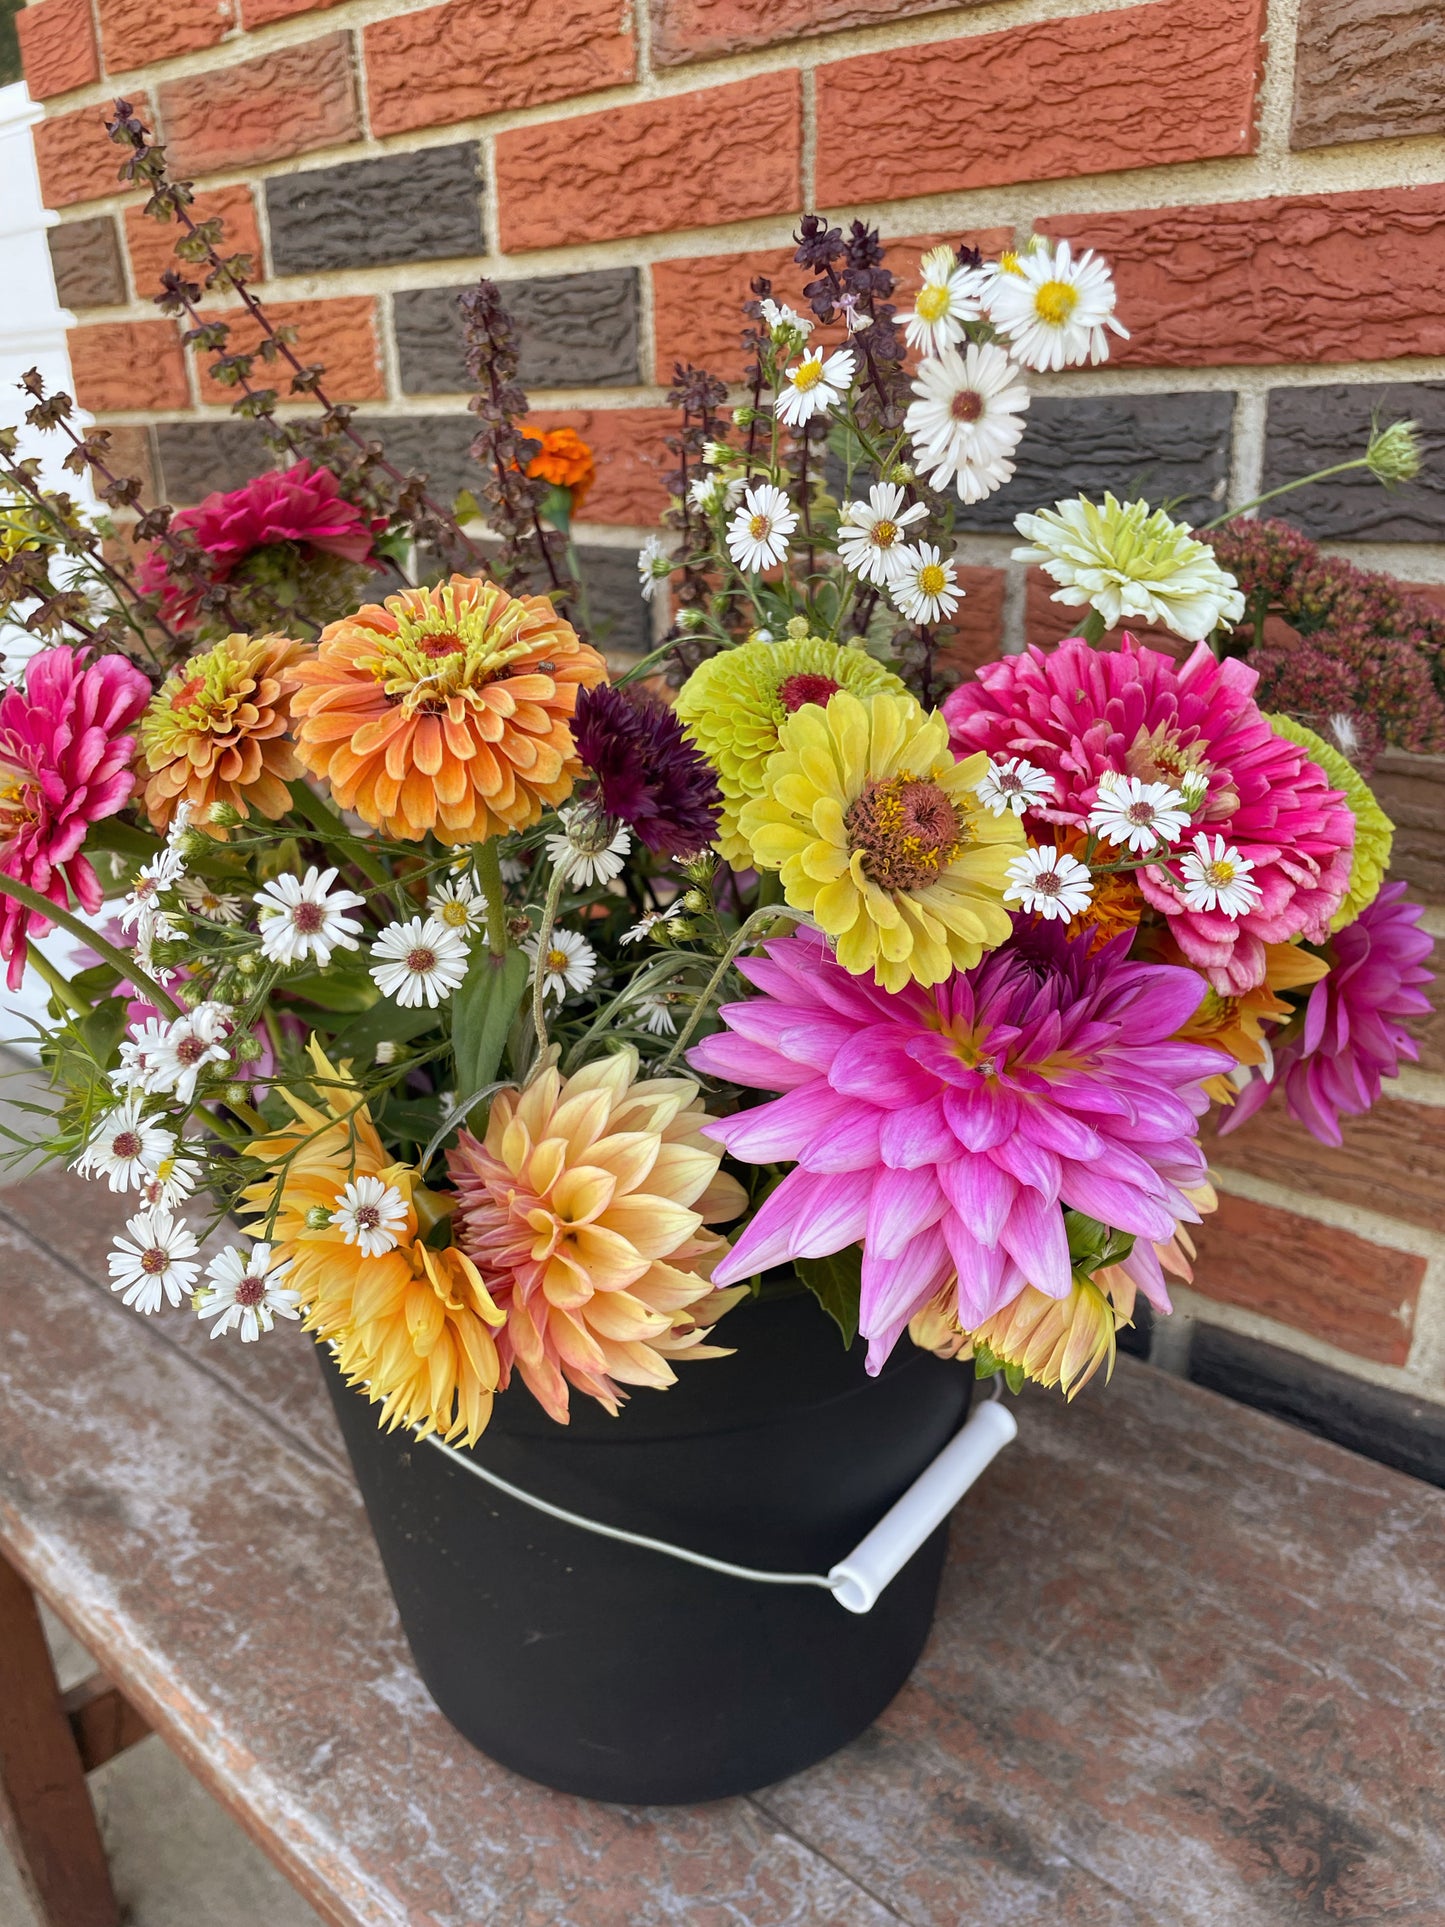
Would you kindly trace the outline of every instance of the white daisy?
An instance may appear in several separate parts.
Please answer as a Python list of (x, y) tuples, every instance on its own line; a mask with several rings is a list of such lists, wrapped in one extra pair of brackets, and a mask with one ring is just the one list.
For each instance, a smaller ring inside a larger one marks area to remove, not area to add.
[(803, 316), (786, 304), (779, 303), (769, 298), (764, 298), (760, 304), (762, 315), (771, 336), (777, 337), (780, 332), (793, 335), (800, 346), (814, 330), (814, 321)]
[(989, 278), (984, 299), (990, 321), (1009, 338), (1013, 355), (1027, 367), (1042, 371), (1108, 360), (1108, 329), (1126, 340), (1129, 332), (1115, 317), (1116, 292), (1107, 264), (1088, 249), (1074, 261), (1068, 240), (1053, 245), (1038, 241), (1033, 249), (1013, 257)]
[(1088, 827), (1113, 845), (1142, 855), (1155, 849), (1159, 843), (1171, 844), (1177, 841), (1188, 825), (1189, 811), (1181, 791), (1163, 782), (1147, 783), (1135, 776), (1114, 776), (1112, 781), (1101, 780), (1097, 799), (1088, 816)]
[(500, 870), (504, 883), (514, 886), (523, 882), (528, 874), (527, 865), (515, 856), (502, 856), (499, 860)]
[(1202, 770), (1193, 767), (1183, 772), (1179, 780), (1179, 786), (1185, 806), (1191, 814), (1198, 810), (1208, 794), (1209, 786), (1209, 778)]
[(568, 883), (580, 888), (609, 882), (621, 873), (632, 844), (629, 829), (589, 809), (575, 806), (558, 811), (563, 831), (546, 835), (545, 846), (550, 861), (560, 870)]
[(783, 387), (775, 402), (775, 412), (778, 419), (792, 426), (800, 426), (820, 412), (825, 413), (842, 400), (852, 380), (856, 363), (853, 353), (847, 349), (838, 350), (825, 359), (823, 349), (812, 350), (785, 373)]
[(193, 1194), (203, 1172), (199, 1161), (172, 1152), (157, 1161), (152, 1174), (143, 1179), (139, 1187), (139, 1195), (145, 1206), (173, 1209)]
[(362, 928), (361, 921), (344, 913), (363, 905), (364, 899), (347, 888), (334, 888), (338, 872), (334, 867), (321, 871), (312, 865), (301, 879), (290, 873), (270, 881), (253, 897), (260, 914), (261, 950), (268, 961), (288, 965), (311, 959), (325, 969), (335, 948), (358, 949), (356, 935)]
[(190, 826), (192, 814), (192, 804), (188, 798), (182, 797), (177, 803), (167, 831), (166, 840), (167, 849), (179, 855), (181, 842)]
[(129, 1037), (121, 1042), (119, 1049), (120, 1065), (109, 1077), (116, 1090), (151, 1092), (155, 1087), (154, 1078), (169, 1028), (165, 1020), (152, 1016), (138, 1026), (132, 1024)]
[(1000, 763), (993, 763), (977, 787), (976, 798), (995, 815), (1000, 817), (1008, 811), (1021, 818), (1027, 811), (1052, 800), (1056, 792), (1055, 778), (1021, 757), (1011, 757)]
[(1200, 832), (1193, 838), (1193, 847), (1182, 859), (1182, 894), (1187, 908), (1200, 911), (1217, 910), (1225, 916), (1238, 918), (1254, 910), (1262, 899), (1261, 888), (1251, 880), (1254, 864), (1217, 833), (1212, 842), (1208, 833)]
[(660, 926), (664, 926), (684, 910), (683, 900), (679, 896), (666, 909), (646, 912), (638, 922), (623, 933), (620, 941), (623, 945), (639, 942), (649, 937)]
[(980, 501), (1010, 480), (1014, 473), (1012, 455), (1024, 433), (1023, 412), (1029, 407), (1029, 394), (1014, 363), (998, 345), (970, 343), (965, 350), (949, 347), (923, 361), (911, 386), (916, 399), (907, 410), (904, 427), (911, 438), (916, 468), (940, 489), (955, 479), (958, 493), (965, 505)]
[(901, 532), (927, 514), (926, 506), (919, 502), (904, 508), (904, 490), (896, 484), (886, 483), (871, 486), (867, 502), (853, 501), (845, 503), (840, 514), (838, 534), (838, 555), (844, 565), (863, 580), (884, 588), (908, 551)]
[(1093, 886), (1087, 866), (1051, 845), (1028, 849), (1006, 866), (1009, 883), (1003, 894), (1005, 902), (1017, 902), (1024, 910), (1034, 912), (1049, 920), (1066, 920), (1087, 908), (1092, 898)]
[(923, 543), (904, 550), (888, 583), (888, 590), (896, 606), (913, 623), (931, 625), (953, 615), (964, 593), (957, 586), (957, 570), (952, 560), (943, 560), (937, 546)]
[(671, 1008), (672, 996), (666, 992), (650, 992), (639, 997), (635, 1007), (647, 1030), (653, 1035), (672, 1036), (676, 1034), (676, 1021)]
[(197, 1081), (207, 1065), (228, 1063), (230, 1056), (230, 1038), (234, 1025), (234, 1013), (228, 1005), (207, 1001), (172, 1021), (149, 1055), (149, 1090), (174, 1094), (181, 1104), (189, 1104), (195, 1096)]
[(436, 1007), (466, 978), (469, 954), (464, 933), (434, 917), (415, 917), (388, 925), (370, 947), (370, 955), (377, 960), (369, 971), (381, 991), (403, 1008)]
[(160, 1208), (141, 1212), (126, 1222), (131, 1241), (117, 1234), (108, 1258), (112, 1291), (122, 1293), (122, 1302), (150, 1316), (160, 1309), (163, 1297), (174, 1306), (180, 1305), (194, 1283), (200, 1268), (194, 1260), (200, 1246), (185, 1222), (176, 1220), (168, 1209)]
[(727, 547), (734, 561), (745, 572), (759, 571), (782, 561), (788, 553), (788, 537), (796, 526), (798, 518), (782, 489), (772, 483), (749, 485), (744, 492), (744, 499), (727, 531)]
[(218, 924), (233, 925), (241, 921), (244, 910), (244, 899), (238, 895), (219, 892), (210, 884), (199, 878), (185, 878), (178, 883), (178, 891), (186, 906), (199, 916)]
[(112, 1193), (140, 1187), (175, 1147), (175, 1137), (156, 1122), (141, 1116), (141, 1094), (133, 1093), (101, 1119), (81, 1154), (74, 1160), (71, 1168), (87, 1177), (105, 1177)]
[[(545, 996), (564, 1001), (569, 992), (581, 994), (589, 988), (596, 974), (597, 958), (593, 947), (578, 933), (554, 927), (542, 967)], [(534, 937), (522, 946), (533, 962), (534, 975), (538, 967), (538, 940)]]
[(656, 534), (648, 536), (638, 554), (637, 561), (641, 594), (644, 600), (651, 602), (660, 584), (669, 578), (673, 566), (665, 546)]
[(454, 881), (442, 881), (428, 896), (427, 907), (436, 919), (463, 937), (472, 935), (483, 927), (486, 914), (485, 900), (472, 877), (464, 873)]
[(363, 1176), (346, 1184), (333, 1208), (330, 1223), (342, 1232), (345, 1243), (359, 1246), (365, 1257), (378, 1257), (395, 1248), (408, 1222), (408, 1206), (400, 1191), (375, 1176)]
[(122, 929), (129, 931), (137, 926), (145, 916), (156, 914), (158, 897), (178, 884), (184, 873), (184, 863), (179, 853), (168, 847), (141, 866), (121, 907), (120, 920)]
[(922, 284), (904, 329), (908, 346), (930, 355), (964, 338), (964, 322), (978, 319), (983, 312), (981, 296), (988, 277), (982, 269), (960, 266), (955, 250), (945, 244), (925, 252), (920, 263)]
[(711, 515), (716, 512), (729, 512), (735, 508), (746, 486), (746, 477), (737, 473), (730, 477), (715, 474), (695, 479), (689, 486), (689, 498), (693, 505), (705, 514)]
[(248, 1255), (230, 1244), (207, 1264), (206, 1275), (211, 1284), (197, 1295), (195, 1308), (201, 1319), (216, 1317), (211, 1333), (212, 1339), (238, 1328), (243, 1342), (253, 1342), (273, 1328), (275, 1315), (297, 1320), (300, 1292), (286, 1288), (281, 1282), (293, 1261), (273, 1261), (273, 1247), (267, 1243), (255, 1243)]

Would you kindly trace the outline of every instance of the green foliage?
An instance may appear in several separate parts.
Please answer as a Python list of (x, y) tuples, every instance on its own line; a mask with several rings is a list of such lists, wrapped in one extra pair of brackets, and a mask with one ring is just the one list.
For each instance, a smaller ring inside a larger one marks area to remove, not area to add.
[(453, 1046), (456, 1069), (457, 1100), (465, 1101), (496, 1076), (514, 1017), (529, 983), (530, 963), (526, 953), (514, 947), (499, 958), (483, 945), (477, 944), (466, 977), (453, 998)]
[(857, 1339), (861, 1288), (862, 1246), (854, 1245), (836, 1254), (816, 1259), (796, 1259), (793, 1266), (801, 1280), (838, 1327), (846, 1347)]

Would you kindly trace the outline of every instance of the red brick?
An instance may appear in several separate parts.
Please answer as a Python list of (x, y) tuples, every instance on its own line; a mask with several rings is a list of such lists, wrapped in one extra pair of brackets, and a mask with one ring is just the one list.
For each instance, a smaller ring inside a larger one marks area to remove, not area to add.
[(1118, 288), (1118, 311), (1132, 338), (1110, 346), (1116, 362), (1163, 366), (1345, 361), (1445, 354), (1445, 309), (1438, 294), (1445, 279), (1445, 186), (1433, 186), (1124, 212), (1049, 217), (1038, 224), (1042, 232), (1095, 246), (1111, 261)]
[[(124, 225), (134, 287), (137, 299), (148, 300), (160, 292), (160, 277), (168, 268), (183, 271), (190, 279), (203, 282), (203, 270), (193, 263), (181, 261), (174, 253), (174, 245), (184, 231), (174, 222), (161, 222), (145, 215), (142, 204), (125, 209)], [(250, 255), (261, 272), (262, 252), (252, 193), (246, 186), (237, 184), (208, 190), (198, 194), (189, 211), (196, 222), (218, 217), (225, 222), (224, 234), (218, 246), (223, 257), (242, 252)]]
[(340, 0), (239, 0), (242, 26), (248, 31), (277, 20), (290, 18), (312, 11), (324, 10), (340, 2)]
[[(792, 247), (782, 249), (668, 260), (652, 265), (657, 380), (667, 383), (675, 360), (690, 360), (725, 379), (738, 380), (746, 360), (739, 343), (744, 321), (740, 305), (749, 298), (749, 282), (759, 274), (774, 281), (775, 297), (807, 313), (801, 290), (810, 276), (794, 262)], [(887, 240), (887, 264), (899, 279), (900, 306), (908, 306), (916, 282), (921, 253), (945, 240), (954, 246), (964, 239), (987, 254), (995, 254), (1012, 243), (1013, 229), (998, 228), (960, 233), (918, 236)]]
[(951, 628), (940, 632), (941, 638), (937, 659), (940, 666), (958, 673), (966, 680), (972, 677), (979, 667), (998, 658), (1001, 647), (1006, 576), (1002, 568), (960, 564), (957, 573), (965, 598), (958, 610)]
[[(344, 296), (310, 301), (266, 303), (266, 312), (274, 325), (297, 330), (291, 349), (303, 364), (318, 360), (326, 366), (322, 384), (331, 399), (354, 401), (384, 398), (386, 389), (378, 341), (375, 301), (369, 296)], [(224, 319), (230, 326), (229, 352), (254, 352), (262, 333), (242, 309), (206, 312), (205, 319)], [(289, 398), (290, 367), (283, 359), (268, 363), (257, 359), (251, 378), (252, 386), (276, 389), (283, 399)], [(214, 355), (206, 351), (197, 357), (198, 392), (202, 401), (234, 402), (240, 391), (222, 385), (208, 374)]]
[(41, 0), (40, 4), (25, 7), (15, 18), (26, 82), (32, 98), (45, 100), (93, 82), (100, 77), (99, 57), (88, 0)]
[(102, 323), (69, 331), (68, 342), (76, 398), (83, 407), (96, 413), (174, 410), (188, 406), (190, 398), (178, 328), (169, 320), (152, 321)]
[(1210, 1145), (1211, 1162), (1290, 1187), (1437, 1231), (1441, 1225), (1441, 1200), (1445, 1195), (1445, 1110), (1386, 1097), (1364, 1116), (1342, 1120), (1343, 1144), (1339, 1149), (1320, 1143), (1287, 1114), (1277, 1096), (1238, 1131)]
[[(1040, 566), (1027, 570), (1025, 601), (1025, 644), (1048, 648), (1067, 637), (1077, 635), (1089, 609), (1085, 607), (1073, 607), (1053, 601), (1053, 593), (1057, 586)], [(1135, 640), (1180, 660), (1187, 655), (1192, 647), (1170, 631), (1131, 623), (1125, 626)], [(1122, 633), (1121, 629), (1103, 639), (1101, 647), (1117, 647)]]
[(111, 73), (139, 67), (156, 58), (162, 52), (168, 55), (202, 49), (218, 43), (236, 24), (235, 0), (167, 0), (163, 28), (159, 23), (154, 0), (97, 0), (106, 69)]
[(171, 167), (186, 174), (284, 158), (357, 138), (361, 129), (350, 33), (341, 32), (303, 42), (237, 65), (169, 82), (158, 90)]
[[(43, 203), (52, 209), (127, 191), (118, 178), (123, 152), (106, 137), (105, 123), (111, 114), (108, 101), (45, 118), (32, 128)], [(132, 97), (133, 110), (148, 124), (153, 124), (151, 111), (144, 97)]]
[(1411, 896), (1433, 902), (1445, 901), (1445, 757), (1417, 755), (1389, 748), (1380, 755), (1370, 780), (1382, 806), (1395, 824), (1391, 874), (1408, 882)]
[(611, 410), (532, 411), (525, 420), (526, 429), (540, 431), (569, 426), (592, 448), (598, 476), (587, 498), (584, 517), (585, 522), (633, 526), (652, 526), (669, 501), (662, 477), (676, 464), (664, 445), (666, 436), (676, 432), (678, 417), (667, 408), (631, 408)]
[(788, 70), (682, 96), (639, 103), (601, 113), (503, 132), (496, 142), (502, 249), (516, 252), (796, 211), (801, 197), (801, 77)]
[(1363, 1358), (1398, 1366), (1406, 1364), (1418, 1290), (1426, 1267), (1424, 1259), (1375, 1244), (1311, 1218), (1222, 1194), (1217, 1211), (1195, 1235), (1199, 1253), (1192, 1286), (1207, 1298), (1256, 1312)]
[(495, 112), (577, 97), (632, 80), (636, 70), (635, 42), (622, 24), (627, 11), (614, 0), (568, 0), (563, 28), (554, 0), (449, 0), (446, 5), (375, 22), (364, 28), (364, 55), (372, 131), (380, 135), (445, 124)]
[(884, 23), (911, 15), (986, 4), (988, 0), (650, 0), (652, 19), (652, 57), (655, 65), (668, 66), (844, 29)]
[(1415, 1019), (1410, 1026), (1416, 1037), (1420, 1048), (1419, 1065), (1422, 1070), (1438, 1074), (1445, 1073), (1445, 970), (1439, 957), (1439, 946), (1437, 941), (1437, 953), (1431, 961), (1437, 972), (1435, 982), (1426, 989), (1433, 1005), (1429, 1016)]
[[(817, 199), (826, 204), (868, 202), (1015, 182), (1047, 180), (1255, 151), (1255, 98), (1262, 62), (1263, 0), (1152, 0), (1151, 4), (1051, 20), (994, 33), (881, 51), (817, 69)], [(926, 138), (909, 134), (907, 102), (927, 121)]]

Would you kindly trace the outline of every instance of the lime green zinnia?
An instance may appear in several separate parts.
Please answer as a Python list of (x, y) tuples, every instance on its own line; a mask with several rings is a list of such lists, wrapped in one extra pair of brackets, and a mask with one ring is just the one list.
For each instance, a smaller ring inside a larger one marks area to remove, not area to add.
[(742, 805), (761, 792), (765, 766), (778, 746), (779, 732), (787, 717), (803, 704), (825, 702), (840, 688), (861, 694), (880, 689), (906, 696), (904, 684), (860, 649), (844, 647), (816, 637), (790, 638), (776, 642), (750, 642), (704, 661), (681, 688), (675, 709), (694, 743), (717, 772), (724, 802), (716, 848), (737, 869), (753, 865), (751, 848), (737, 825)]
[(1355, 822), (1355, 837), (1348, 891), (1330, 926), (1336, 932), (1355, 920), (1378, 894), (1390, 864), (1394, 825), (1381, 808), (1368, 785), (1343, 754), (1303, 724), (1284, 714), (1272, 714), (1265, 718), (1276, 732), (1306, 749), (1334, 786), (1343, 791)]
[(985, 752), (956, 763), (942, 714), (927, 715), (909, 694), (884, 689), (859, 697), (843, 689), (822, 706), (809, 703), (788, 718), (763, 775), (762, 793), (742, 805), (738, 825), (759, 868), (779, 869), (787, 904), (805, 913), (835, 942), (838, 962), (855, 976), (869, 973), (887, 990), (939, 983), (1009, 938), (1013, 923), (1002, 901), (1009, 862), (1026, 846), (1022, 825), (1009, 811), (997, 817), (978, 803), (975, 789), (989, 767)]

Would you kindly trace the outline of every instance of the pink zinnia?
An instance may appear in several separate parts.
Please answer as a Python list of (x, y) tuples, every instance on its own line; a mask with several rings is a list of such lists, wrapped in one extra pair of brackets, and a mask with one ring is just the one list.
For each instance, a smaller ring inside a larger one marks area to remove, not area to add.
[(1180, 947), (1221, 995), (1240, 995), (1264, 981), (1267, 945), (1299, 938), (1322, 943), (1348, 886), (1355, 825), (1344, 798), (1298, 745), (1275, 733), (1253, 699), (1257, 672), (1237, 660), (1217, 661), (1202, 643), (1182, 666), (1126, 636), (1119, 652), (1101, 652), (1074, 637), (1047, 654), (1037, 647), (982, 668), (975, 679), (952, 692), (943, 705), (959, 757), (984, 749), (995, 757), (1022, 756), (1055, 777), (1056, 797), (1033, 816), (1082, 828), (1107, 772), (1174, 784), (1193, 771), (1207, 780), (1207, 792), (1194, 814), (1194, 829), (1221, 835), (1254, 865), (1252, 879), (1262, 892), (1258, 906), (1238, 917), (1186, 908), (1182, 894), (1157, 867), (1133, 873), (1145, 897), (1165, 916)]
[[(268, 545), (290, 541), (361, 565), (374, 559), (374, 537), (387, 527), (384, 517), (372, 521), (341, 495), (336, 478), (330, 471), (303, 461), (283, 472), (267, 472), (234, 491), (212, 493), (195, 507), (175, 514), (171, 528), (190, 531), (210, 562), (210, 579), (225, 582), (250, 553)], [(162, 595), (166, 618), (186, 622), (195, 615), (196, 591), (171, 581), (166, 546), (156, 543), (141, 564), (138, 580), (145, 593)]]
[(1061, 1206), (1069, 1205), (1137, 1238), (1129, 1274), (1162, 1310), (1169, 1302), (1154, 1243), (1168, 1244), (1179, 1222), (1199, 1219), (1184, 1191), (1207, 1180), (1196, 1123), (1208, 1103), (1198, 1083), (1231, 1063), (1213, 1049), (1171, 1040), (1204, 996), (1202, 980), (1193, 970), (1128, 961), (1126, 936), (1089, 955), (1089, 941), (1022, 921), (1011, 944), (941, 985), (889, 993), (841, 969), (816, 933), (801, 932), (738, 966), (762, 994), (721, 1011), (729, 1028), (694, 1047), (689, 1061), (705, 1072), (785, 1096), (704, 1128), (744, 1161), (797, 1162), (712, 1274), (716, 1284), (733, 1283), (798, 1257), (822, 1257), (863, 1241), (861, 1330), (870, 1340), (868, 1370), (877, 1372), (911, 1317), (957, 1275), (959, 1323), (973, 1330), (1031, 1284), (1052, 1297), (1068, 1295), (1073, 1274)]
[[(66, 908), (71, 891), (83, 910), (96, 912), (104, 896), (90, 862), (80, 852), (91, 824), (120, 810), (132, 792), (135, 780), (129, 767), (135, 740), (127, 731), (144, 709), (152, 692), (146, 676), (120, 655), (107, 655), (85, 668), (76, 649), (62, 645), (36, 655), (26, 666), (22, 682), (8, 688), (0, 699), (0, 870)], [(16, 989), (24, 977), (27, 935), (43, 935), (51, 926), (43, 917), (7, 897), (0, 900), (0, 956), (9, 960), (7, 987)]]
[(1254, 1077), (1219, 1128), (1225, 1136), (1262, 1108), (1275, 1087), (1283, 1090), (1287, 1108), (1319, 1141), (1341, 1145), (1340, 1116), (1366, 1113), (1380, 1098), (1383, 1078), (1397, 1076), (1401, 1059), (1417, 1060), (1418, 1045), (1400, 1020), (1429, 1013), (1430, 1004), (1422, 989), (1435, 975), (1424, 966), (1433, 946), (1431, 935), (1416, 928), (1424, 910), (1403, 900), (1405, 883), (1388, 884), (1355, 920), (1330, 939), (1331, 969), (1311, 988), (1302, 1031), (1276, 1051), (1272, 1078)]

